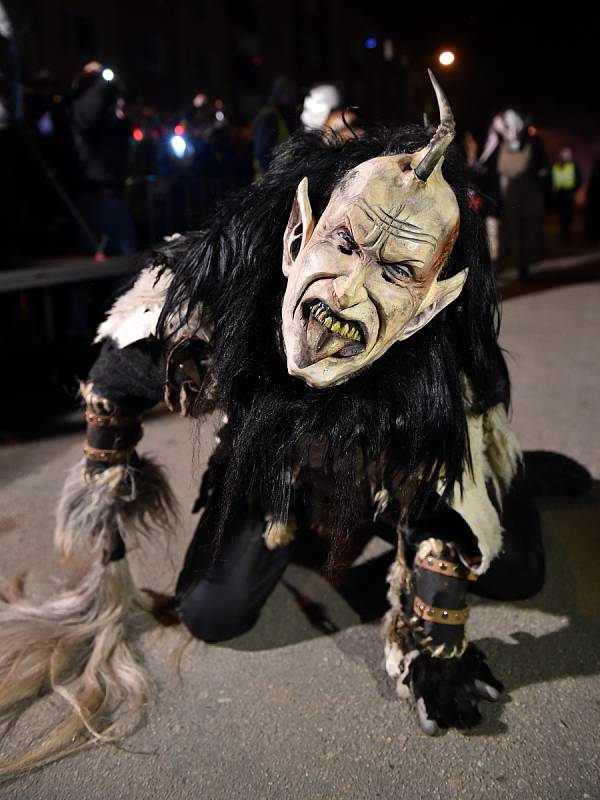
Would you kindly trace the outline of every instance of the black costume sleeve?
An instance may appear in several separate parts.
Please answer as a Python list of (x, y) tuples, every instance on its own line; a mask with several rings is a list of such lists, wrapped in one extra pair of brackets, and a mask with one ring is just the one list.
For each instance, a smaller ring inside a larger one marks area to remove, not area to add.
[(160, 342), (154, 338), (143, 339), (120, 349), (116, 342), (110, 338), (104, 341), (101, 351), (89, 374), (88, 381), (94, 385), (94, 392), (110, 399), (118, 406), (140, 413), (146, 411), (162, 400), (166, 366), (164, 350)]
[(122, 348), (111, 338), (106, 339), (99, 356), (90, 372), (87, 383), (82, 385), (82, 394), (86, 404), (87, 433), (84, 448), (86, 456), (85, 474), (89, 476), (96, 475), (112, 467), (118, 466), (126, 468), (137, 463), (138, 459), (135, 449), (143, 434), (141, 415), (161, 400), (163, 383), (165, 379), (165, 360), (162, 346), (156, 338), (148, 337)]

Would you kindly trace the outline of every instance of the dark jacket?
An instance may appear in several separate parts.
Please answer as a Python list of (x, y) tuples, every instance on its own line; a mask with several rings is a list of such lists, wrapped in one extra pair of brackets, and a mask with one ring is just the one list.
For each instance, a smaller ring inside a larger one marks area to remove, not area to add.
[(122, 190), (127, 173), (127, 162), (131, 129), (128, 121), (116, 115), (118, 88), (113, 82), (107, 82), (99, 74), (85, 77), (74, 90), (68, 102), (68, 112), (74, 141), (79, 161), (83, 186), (84, 190), (110, 189), (118, 192)]

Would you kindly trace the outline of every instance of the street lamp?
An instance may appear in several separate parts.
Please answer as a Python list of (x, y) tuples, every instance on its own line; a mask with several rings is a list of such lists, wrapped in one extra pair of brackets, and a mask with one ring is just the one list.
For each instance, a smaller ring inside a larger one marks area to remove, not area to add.
[(455, 54), (451, 51), (448, 50), (441, 52), (438, 58), (439, 62), (442, 66), (449, 66), (454, 63), (455, 59)]

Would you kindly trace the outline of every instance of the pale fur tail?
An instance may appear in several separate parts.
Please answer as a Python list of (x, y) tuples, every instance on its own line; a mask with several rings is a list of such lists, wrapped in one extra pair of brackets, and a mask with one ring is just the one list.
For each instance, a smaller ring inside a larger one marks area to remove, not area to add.
[(87, 480), (81, 464), (70, 473), (58, 508), (55, 544), (67, 563), (87, 564), (88, 569), (76, 586), (37, 606), (18, 595), (0, 600), (0, 717), (10, 717), (44, 693), (53, 693), (66, 703), (69, 714), (47, 739), (22, 756), (0, 767), (0, 776), (48, 763), (77, 749), (91, 739), (107, 738), (119, 723), (139, 710), (146, 696), (147, 678), (136, 649), (138, 636), (154, 624), (150, 599), (136, 588), (126, 559), (108, 561), (116, 530), (128, 545), (136, 534), (167, 528), (174, 519), (174, 500), (162, 470), (147, 459), (141, 459), (135, 468), (127, 466), (107, 470), (95, 479)]

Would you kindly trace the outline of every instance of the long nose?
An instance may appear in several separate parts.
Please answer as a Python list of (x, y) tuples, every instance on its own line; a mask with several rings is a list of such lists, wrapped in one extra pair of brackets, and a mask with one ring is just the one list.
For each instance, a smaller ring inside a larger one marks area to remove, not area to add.
[(333, 291), (338, 301), (340, 308), (343, 309), (356, 305), (368, 299), (368, 294), (364, 285), (367, 273), (367, 264), (361, 260), (355, 259), (356, 263), (348, 274), (340, 276), (333, 281)]

